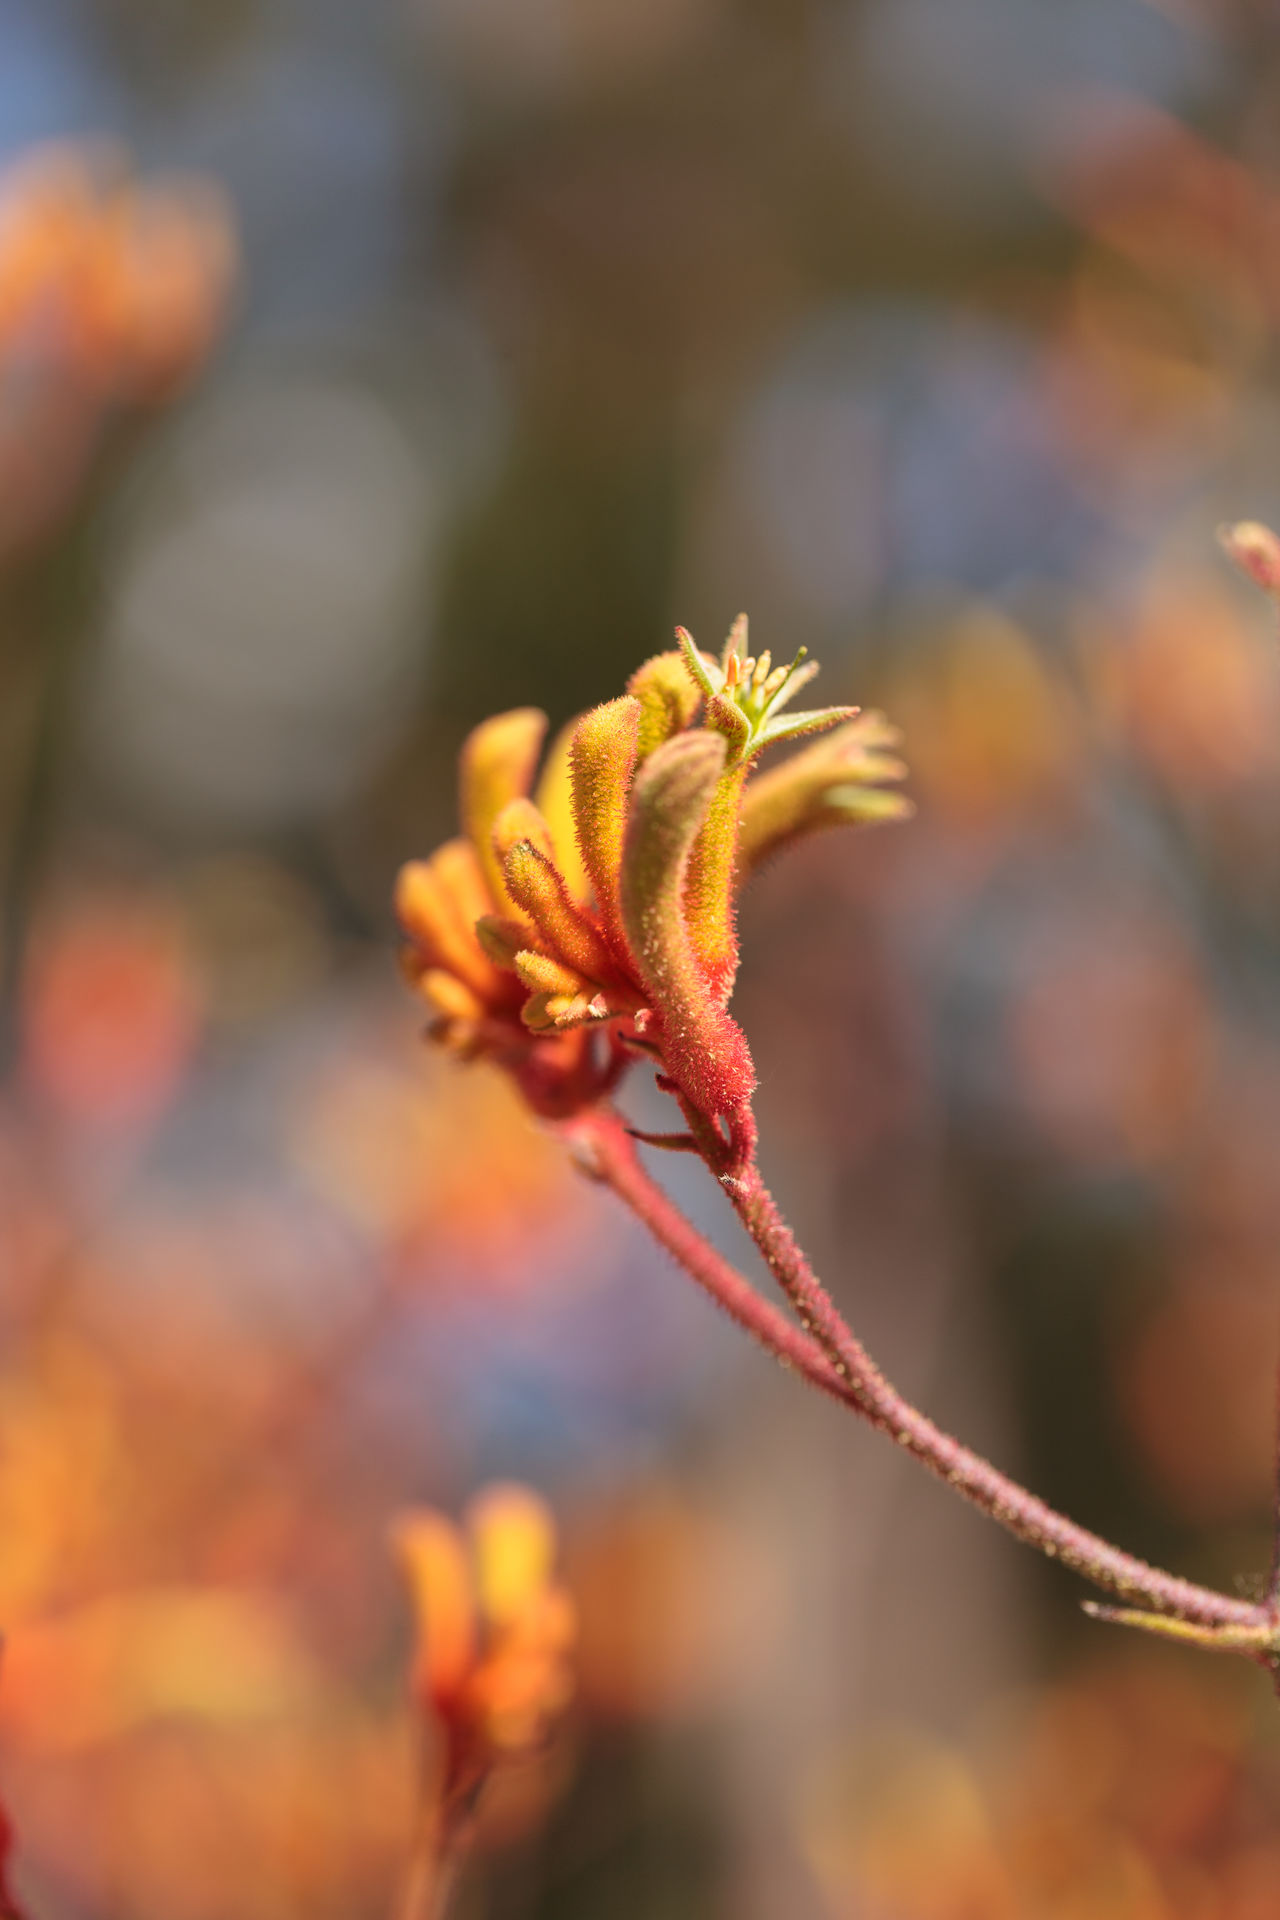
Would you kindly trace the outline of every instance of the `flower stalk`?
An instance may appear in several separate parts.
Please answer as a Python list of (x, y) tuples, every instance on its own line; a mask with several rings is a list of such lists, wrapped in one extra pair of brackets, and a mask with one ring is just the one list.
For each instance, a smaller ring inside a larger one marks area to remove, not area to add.
[[(905, 818), (897, 735), (882, 716), (840, 706), (784, 716), (783, 705), (817, 670), (800, 656), (786, 669), (748, 655), (744, 617), (716, 662), (679, 629), (679, 651), (657, 656), (633, 676), (628, 693), (567, 729), (543, 774), (539, 794), (571, 795), (554, 827), (527, 797), (542, 717), (525, 711), (490, 722), (464, 755), (463, 812), (472, 834), (401, 876), (401, 917), (412, 942), (406, 970), (436, 1014), (432, 1036), (467, 1060), (487, 1056), (510, 1073), (534, 1110), (560, 1133), (584, 1174), (609, 1187), (706, 1293), (780, 1363), (856, 1413), (1019, 1540), (1068, 1567), (1122, 1605), (1088, 1607), (1095, 1617), (1253, 1659), (1280, 1676), (1280, 1548), (1265, 1602), (1228, 1596), (1152, 1566), (1069, 1519), (935, 1424), (885, 1378), (817, 1278), (763, 1180), (756, 1157), (755, 1072), (746, 1036), (727, 1010), (737, 966), (735, 895), (759, 866), (795, 840), (827, 825)], [(768, 1301), (690, 1223), (640, 1165), (635, 1142), (702, 1157), (785, 1296), (792, 1318)], [(628, 1070), (643, 1060), (679, 1109), (683, 1127), (653, 1134), (627, 1128), (614, 1097)], [(1261, 584), (1272, 550), (1251, 527), (1227, 543)], [(763, 775), (755, 765), (766, 746), (815, 734), (824, 735)], [(477, 763), (502, 807), (474, 799)]]
[[(1153, 1567), (1065, 1517), (940, 1428), (899, 1393), (878, 1369), (817, 1280), (752, 1162), (720, 1178), (735, 1210), (796, 1312), (796, 1323), (785, 1318), (694, 1227), (640, 1167), (630, 1137), (616, 1116), (606, 1112), (581, 1117), (564, 1130), (581, 1170), (610, 1188), (710, 1297), (779, 1362), (858, 1414), (1017, 1538), (1077, 1572), (1104, 1591), (1154, 1610), (1158, 1629), (1186, 1628), (1178, 1637), (1270, 1659), (1280, 1624), (1274, 1600), (1263, 1606), (1224, 1595)], [(1152, 1615), (1087, 1606), (1097, 1617), (1146, 1626)]]

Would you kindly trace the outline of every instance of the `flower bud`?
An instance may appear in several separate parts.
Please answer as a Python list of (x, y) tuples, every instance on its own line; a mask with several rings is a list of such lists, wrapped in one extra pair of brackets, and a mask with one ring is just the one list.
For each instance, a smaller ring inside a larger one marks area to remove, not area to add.
[(528, 795), (547, 724), (546, 715), (530, 707), (499, 714), (475, 727), (463, 746), (460, 768), (460, 805), (463, 828), (476, 851), (483, 874), (496, 903), (506, 903), (501, 860), (492, 842), (495, 822), (510, 802)]
[(566, 963), (591, 980), (609, 979), (613, 970), (610, 953), (598, 930), (571, 898), (562, 876), (546, 857), (527, 839), (509, 848), (503, 867), (506, 889), (519, 909), (528, 915), (548, 947)]
[(692, 723), (702, 692), (692, 677), (682, 653), (676, 649), (649, 658), (632, 676), (628, 683), (628, 693), (639, 701), (641, 710), (638, 733), (638, 761), (643, 762), (659, 746)]
[(634, 788), (622, 870), (621, 905), (627, 940), (662, 1027), (662, 1052), (672, 1077), (695, 1108), (712, 1117), (734, 1113), (749, 1099), (756, 1078), (744, 1035), (710, 993), (692, 942), (686, 917), (685, 886), (691, 852), (704, 824), (725, 768), (725, 740), (711, 731), (682, 734), (658, 749), (639, 771)]
[(641, 705), (637, 699), (626, 695), (585, 714), (576, 726), (571, 748), (571, 776), (578, 845), (594, 890), (597, 907), (606, 926), (615, 930), (618, 924), (618, 881), (625, 830), (627, 795), (636, 761)]

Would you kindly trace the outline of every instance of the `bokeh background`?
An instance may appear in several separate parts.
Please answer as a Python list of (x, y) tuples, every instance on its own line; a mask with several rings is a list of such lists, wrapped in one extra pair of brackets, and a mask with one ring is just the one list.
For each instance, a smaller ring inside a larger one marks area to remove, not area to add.
[[(1218, 521), (1280, 517), (1280, 11), (1264, 0), (5, 0), (1, 14), (0, 257), (0, 1612), (0, 1785), (16, 1832), (15, 1883), (39, 1920), (354, 1920), (388, 1912), (412, 1820), (411, 1618), (387, 1539), (406, 1504), (457, 1507), (495, 1475), (531, 1481), (553, 1502), (582, 1622), (578, 1702), (554, 1750), (495, 1794), (460, 1911), (476, 1920), (1262, 1920), (1280, 1911), (1280, 1723), (1265, 1680), (1084, 1622), (1076, 1582), (1023, 1554), (839, 1412), (768, 1369), (525, 1120), (497, 1081), (432, 1058), (395, 974), (388, 893), (398, 863), (452, 832), (454, 753), (467, 728), (494, 708), (538, 703), (557, 721), (605, 696), (683, 620), (711, 648), (744, 606), (759, 644), (818, 653), (826, 697), (880, 705), (906, 730), (916, 820), (810, 845), (764, 876), (746, 904), (739, 1009), (760, 1063), (764, 1165), (821, 1270), (894, 1378), (1076, 1517), (1193, 1576), (1254, 1592), (1268, 1568), (1280, 1270), (1280, 673), (1271, 611), (1214, 549)], [(14, 294), (84, 167), (150, 235), (152, 333)], [(736, 1245), (708, 1183), (677, 1161), (659, 1169), (710, 1233)]]

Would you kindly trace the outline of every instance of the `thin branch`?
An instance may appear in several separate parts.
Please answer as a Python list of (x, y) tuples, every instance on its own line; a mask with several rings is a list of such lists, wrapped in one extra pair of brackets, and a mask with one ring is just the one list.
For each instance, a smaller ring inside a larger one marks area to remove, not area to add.
[(484, 1773), (438, 1798), (439, 1788), (425, 1773), (422, 1804), (407, 1870), (395, 1904), (394, 1920), (446, 1920), (470, 1843), (477, 1804), (488, 1776)]
[(803, 1331), (812, 1335), (846, 1383), (863, 1416), (1013, 1535), (1076, 1571), (1098, 1587), (1127, 1601), (1140, 1601), (1160, 1613), (1210, 1628), (1275, 1629), (1275, 1619), (1269, 1608), (1223, 1595), (1148, 1565), (1066, 1518), (936, 1425), (889, 1384), (860, 1343), (813, 1272), (752, 1161), (720, 1180), (741, 1220), (793, 1306)]
[(873, 1363), (810, 1268), (752, 1163), (719, 1177), (738, 1214), (792, 1304), (800, 1323), (798, 1327), (760, 1296), (742, 1274), (717, 1252), (641, 1167), (626, 1129), (615, 1114), (598, 1108), (562, 1127), (584, 1171), (611, 1188), (719, 1307), (779, 1361), (889, 1435), (930, 1470), (1018, 1538), (1083, 1575), (1096, 1586), (1127, 1601), (1139, 1601), (1165, 1615), (1212, 1629), (1244, 1630), (1252, 1646), (1262, 1631), (1275, 1631), (1272, 1609), (1231, 1598), (1153, 1567), (1066, 1518), (942, 1430), (898, 1393)]
[(569, 1143), (580, 1168), (592, 1178), (609, 1187), (715, 1303), (787, 1369), (796, 1371), (826, 1394), (860, 1410), (857, 1396), (820, 1348), (719, 1253), (643, 1169), (635, 1151), (632, 1134), (613, 1113), (597, 1108), (564, 1124), (560, 1130)]
[(457, 1879), (459, 1856), (457, 1850), (443, 1848), (433, 1823), (424, 1823), (423, 1830), (415, 1844), (407, 1875), (399, 1896), (394, 1920), (444, 1920)]

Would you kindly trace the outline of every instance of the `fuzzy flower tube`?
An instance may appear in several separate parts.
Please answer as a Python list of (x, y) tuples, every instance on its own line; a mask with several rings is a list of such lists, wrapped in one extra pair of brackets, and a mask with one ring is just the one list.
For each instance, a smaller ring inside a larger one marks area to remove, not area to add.
[[(678, 647), (644, 663), (622, 696), (582, 716), (556, 739), (538, 772), (546, 718), (531, 708), (499, 715), (475, 729), (461, 755), (462, 836), (401, 870), (396, 898), (407, 978), (431, 1010), (430, 1037), (464, 1061), (488, 1060), (509, 1074), (533, 1112), (560, 1133), (584, 1173), (611, 1188), (707, 1294), (778, 1360), (877, 1428), (1018, 1538), (1068, 1566), (1122, 1604), (1088, 1607), (1098, 1616), (1247, 1657), (1280, 1674), (1280, 1571), (1260, 1604), (1219, 1593), (1155, 1568), (1069, 1520), (933, 1423), (884, 1378), (817, 1278), (766, 1188), (757, 1163), (751, 1048), (729, 1009), (738, 961), (734, 903), (753, 871), (788, 845), (826, 826), (900, 819), (909, 814), (896, 732), (880, 714), (843, 706), (795, 711), (790, 704), (818, 670), (801, 655), (785, 667), (749, 653), (746, 617), (738, 619), (718, 660), (678, 629)], [(769, 1302), (706, 1241), (641, 1166), (635, 1142), (701, 1157), (775, 1277), (790, 1312)], [(622, 1079), (635, 1064), (648, 1064), (675, 1106), (671, 1131), (646, 1135), (627, 1125), (614, 1104)], [(1253, 524), (1223, 533), (1225, 547), (1264, 589), (1280, 595), (1280, 541)], [(758, 765), (768, 747), (797, 740), (808, 743), (768, 771)]]

